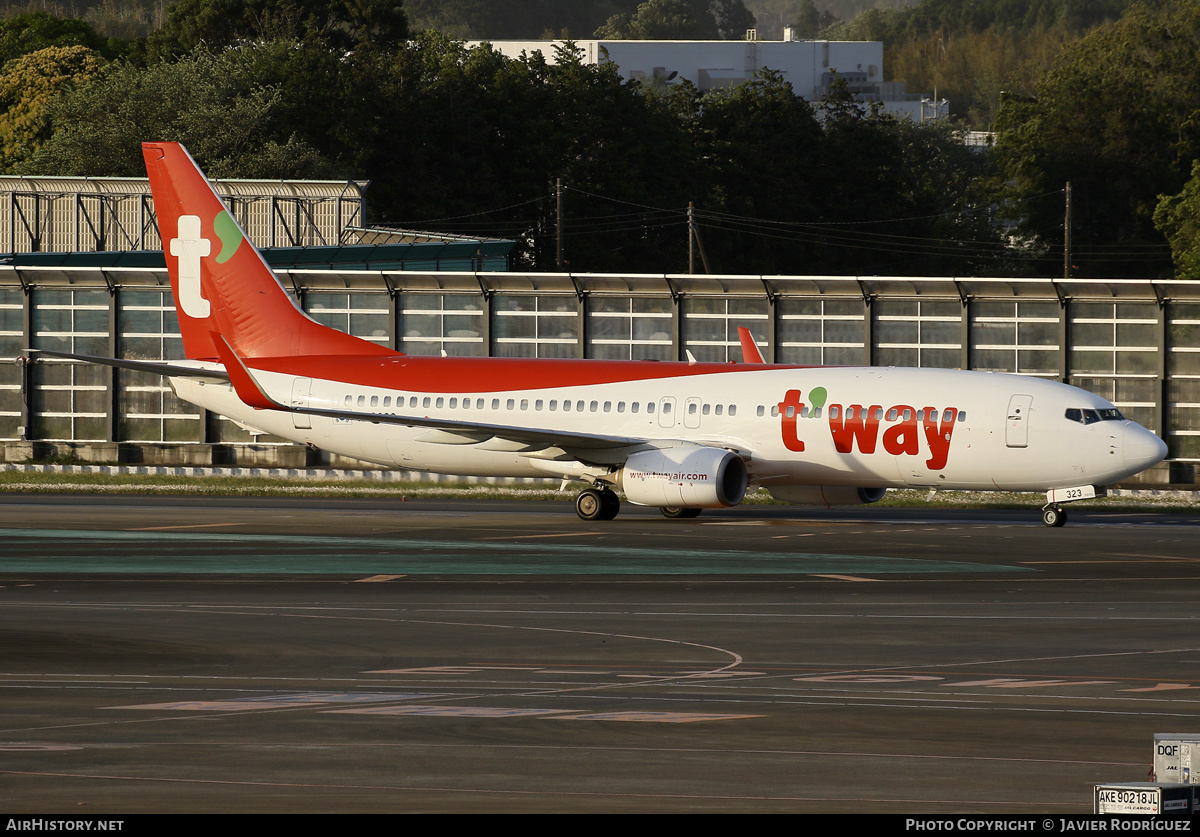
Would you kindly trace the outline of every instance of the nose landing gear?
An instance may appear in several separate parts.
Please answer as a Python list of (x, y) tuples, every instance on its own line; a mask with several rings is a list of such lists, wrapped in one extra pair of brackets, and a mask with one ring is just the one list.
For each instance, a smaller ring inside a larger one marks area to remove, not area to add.
[(1059, 528), (1065, 526), (1067, 519), (1066, 511), (1060, 507), (1049, 506), (1042, 509), (1042, 521), (1045, 526), (1055, 528)]
[(1051, 489), (1046, 492), (1046, 504), (1041, 511), (1043, 524), (1048, 527), (1057, 528), (1064, 526), (1067, 520), (1067, 516), (1061, 505), (1065, 503), (1106, 496), (1106, 488), (1102, 486), (1085, 485), (1067, 488)]

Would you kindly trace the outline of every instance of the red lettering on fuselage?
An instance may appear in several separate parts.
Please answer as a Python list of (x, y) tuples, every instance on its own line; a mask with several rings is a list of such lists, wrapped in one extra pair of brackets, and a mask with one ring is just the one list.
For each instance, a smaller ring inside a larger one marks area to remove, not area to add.
[(952, 433), (955, 425), (958, 410), (952, 407), (942, 410), (941, 425), (939, 430), (936, 411), (928, 406), (924, 411), (924, 427), (926, 439), (930, 453), (930, 457), (926, 462), (926, 466), (931, 470), (940, 470), (944, 468), (947, 462)]
[(782, 402), (777, 405), (781, 419), (781, 425), (782, 441), (787, 449), (796, 452), (803, 452), (805, 448), (804, 442), (798, 438), (797, 429), (797, 420), (804, 405), (800, 400), (801, 390), (788, 390)]
[(843, 410), (840, 405), (829, 405), (829, 426), (836, 450), (840, 453), (851, 453), (855, 442), (861, 453), (872, 454), (875, 450), (879, 427), (877, 412), (883, 409), (877, 404), (865, 409), (857, 403)]
[[(939, 471), (946, 467), (953, 432), (959, 410), (952, 407), (942, 410), (939, 423), (937, 410), (929, 406), (919, 411), (908, 405), (895, 405), (885, 413), (880, 405), (872, 405), (867, 408), (857, 404), (844, 408), (838, 404), (830, 404), (829, 409), (829, 429), (837, 453), (848, 454), (856, 450), (862, 454), (874, 454), (879, 440), (881, 419), (886, 428), (882, 435), (882, 446), (887, 453), (896, 456), (917, 456), (921, 453), (919, 443), (922, 424), (929, 456), (925, 463), (928, 470)], [(794, 418), (789, 425), (785, 423), (785, 444), (789, 430), (795, 437), (796, 426)]]
[(894, 455), (915, 455), (919, 454), (918, 439), (918, 425), (914, 409), (906, 405), (897, 405), (889, 410), (888, 418), (894, 417), (897, 422), (885, 431), (883, 437), (883, 446), (886, 451)]

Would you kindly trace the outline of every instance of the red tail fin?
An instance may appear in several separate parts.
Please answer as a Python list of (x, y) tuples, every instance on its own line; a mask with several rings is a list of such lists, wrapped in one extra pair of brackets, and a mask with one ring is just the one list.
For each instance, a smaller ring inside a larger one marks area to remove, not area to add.
[(365, 355), (394, 354), (390, 350), (316, 323), (296, 307), (264, 260), (225, 207), (185, 148), (177, 143), (143, 143), (143, 151), (187, 358), (217, 360), (221, 355), (210, 334), (220, 333), (240, 358), (275, 357), (302, 355)]

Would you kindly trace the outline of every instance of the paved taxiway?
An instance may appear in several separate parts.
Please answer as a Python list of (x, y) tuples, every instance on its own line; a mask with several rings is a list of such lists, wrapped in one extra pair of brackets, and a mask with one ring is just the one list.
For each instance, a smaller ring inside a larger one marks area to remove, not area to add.
[(1153, 732), (1200, 732), (1199, 514), (1073, 513), (1066, 529), (1045, 530), (1034, 512), (743, 508), (680, 522), (628, 507), (611, 523), (581, 523), (568, 503), (231, 499), (0, 495), (0, 809), (10, 813), (180, 811), (756, 811), (1087, 813), (1092, 783), (1146, 779)]

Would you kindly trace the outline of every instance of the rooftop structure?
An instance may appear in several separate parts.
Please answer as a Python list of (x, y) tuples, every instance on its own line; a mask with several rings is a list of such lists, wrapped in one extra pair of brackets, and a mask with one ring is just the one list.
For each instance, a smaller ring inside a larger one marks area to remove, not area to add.
[[(579, 40), (574, 42), (583, 52), (585, 62), (596, 64), (606, 60), (616, 64), (623, 79), (666, 86), (686, 79), (702, 90), (734, 86), (751, 79), (756, 71), (765, 68), (779, 72), (796, 94), (809, 101), (818, 101), (828, 90), (835, 74), (848, 82), (853, 93), (862, 101), (880, 101), (888, 112), (918, 120), (936, 118), (948, 114), (948, 102), (906, 92), (904, 81), (884, 81), (882, 42), (797, 40), (789, 27), (781, 41), (758, 41), (750, 30), (745, 41), (718, 40), (714, 41)], [(561, 40), (490, 41), (495, 50), (511, 58), (538, 51), (552, 61), (555, 48), (567, 43)], [(469, 41), (468, 46), (478, 46), (485, 41)]]

